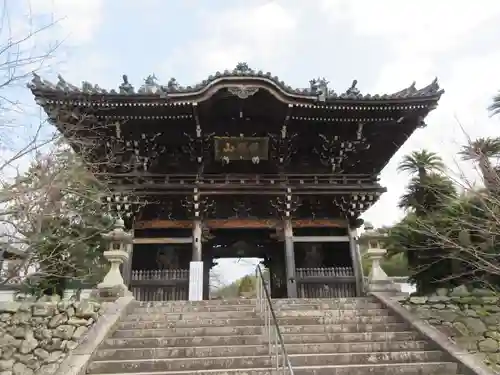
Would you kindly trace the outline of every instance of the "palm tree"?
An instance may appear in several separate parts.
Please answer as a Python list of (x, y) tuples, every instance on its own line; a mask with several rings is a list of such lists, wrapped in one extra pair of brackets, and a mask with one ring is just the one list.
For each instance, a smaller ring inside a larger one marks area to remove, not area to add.
[[(404, 229), (399, 239), (403, 249), (407, 249), (408, 264), (415, 274), (413, 276), (416, 283), (417, 292), (425, 292), (425, 279), (427, 275), (419, 270), (432, 264), (428, 259), (429, 248), (432, 248), (429, 237), (421, 233), (419, 229), (422, 223), (427, 221), (432, 216), (431, 214), (443, 206), (449, 197), (453, 195), (455, 189), (452, 182), (445, 176), (439, 173), (445, 170), (445, 166), (440, 156), (435, 153), (425, 150), (419, 150), (405, 156), (398, 167), (398, 172), (408, 172), (412, 177), (405, 194), (400, 198), (399, 206), (411, 210), (406, 218), (410, 219), (407, 224), (412, 223), (413, 225), (404, 225), (399, 229)], [(395, 231), (392, 235), (398, 237)]]
[[(413, 177), (407, 187), (405, 193), (400, 198), (398, 205), (398, 207), (407, 210), (411, 210), (415, 212), (425, 212), (438, 210), (443, 208), (451, 199), (456, 197), (456, 189), (452, 181), (446, 176), (434, 172), (430, 172), (421, 178), (417, 176)], [(421, 195), (421, 201), (419, 201), (419, 192)]]
[(408, 155), (404, 156), (397, 169), (400, 172), (406, 172), (413, 176), (412, 181), (408, 187), (410, 188), (400, 202), (400, 206), (409, 208), (411, 207), (415, 208), (415, 212), (419, 216), (425, 215), (425, 211), (426, 185), (429, 185), (426, 179), (429, 174), (439, 172), (444, 170), (445, 166), (440, 156), (435, 153), (425, 150), (413, 151)]
[[(496, 185), (497, 179), (497, 173), (490, 160), (490, 158), (500, 156), (500, 138), (486, 137), (488, 138), (479, 138), (462, 147), (460, 154), (463, 160), (472, 160), (478, 163), (479, 168), (483, 177), (485, 187), (489, 190)], [(500, 111), (500, 100), (498, 103), (499, 107), (496, 111)]]
[(500, 114), (500, 90), (493, 98), (492, 103), (488, 108), (488, 109), (490, 112), (491, 116), (497, 115)]
[(397, 168), (398, 172), (406, 172), (412, 175), (417, 174), (419, 179), (423, 179), (428, 173), (433, 172), (445, 171), (445, 166), (440, 156), (433, 152), (428, 151), (424, 149), (423, 150), (411, 152), (409, 155), (405, 155)]

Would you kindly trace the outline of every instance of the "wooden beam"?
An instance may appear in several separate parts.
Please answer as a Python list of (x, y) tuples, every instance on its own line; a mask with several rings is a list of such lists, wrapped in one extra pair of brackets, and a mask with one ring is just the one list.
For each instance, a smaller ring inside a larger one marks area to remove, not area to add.
[[(232, 218), (230, 219), (212, 219), (203, 221), (203, 226), (213, 229), (251, 229), (268, 228), (270, 229), (282, 226), (281, 220), (269, 219), (244, 219)], [(137, 221), (134, 226), (135, 229), (166, 229), (170, 228), (181, 229), (188, 229), (192, 228), (192, 220), (150, 220), (148, 221)], [(292, 221), (293, 228), (312, 227), (323, 227), (327, 228), (332, 227), (340, 228), (347, 227), (347, 221), (340, 219), (297, 219)]]
[(192, 220), (147, 220), (145, 221), (136, 221), (134, 224), (134, 229), (192, 229)]
[(299, 242), (303, 243), (318, 242), (324, 243), (329, 242), (344, 242), (348, 243), (349, 241), (349, 236), (293, 236), (293, 242)]
[(344, 219), (297, 219), (292, 221), (292, 225), (294, 228), (309, 227), (323, 227), (327, 228), (329, 227), (342, 228), (347, 227), (347, 221)]
[[(194, 184), (181, 186), (153, 186), (149, 188), (144, 184), (136, 185), (118, 184), (109, 186), (114, 193), (125, 193), (136, 196), (146, 195), (151, 196), (160, 196), (183, 195), (195, 188), (200, 188), (200, 196), (220, 196), (243, 195), (275, 195), (283, 191), (283, 185), (279, 185), (263, 187), (258, 185), (253, 186), (249, 185), (236, 186), (234, 185), (223, 185), (219, 186), (211, 185), (203, 185), (199, 186)], [(334, 185), (330, 184), (318, 185), (300, 185), (288, 184), (284, 186), (296, 189), (296, 195), (322, 195), (333, 196), (342, 195), (384, 193), (386, 189), (376, 185)]]
[(232, 219), (220, 219), (208, 220), (203, 223), (208, 227), (215, 229), (258, 229), (275, 228), (277, 224), (277, 220), (271, 219), (241, 219), (236, 218)]
[(169, 237), (162, 237), (154, 238), (148, 237), (150, 238), (134, 238), (133, 240), (133, 244), (191, 244), (192, 242), (192, 237), (179, 237), (175, 238)]

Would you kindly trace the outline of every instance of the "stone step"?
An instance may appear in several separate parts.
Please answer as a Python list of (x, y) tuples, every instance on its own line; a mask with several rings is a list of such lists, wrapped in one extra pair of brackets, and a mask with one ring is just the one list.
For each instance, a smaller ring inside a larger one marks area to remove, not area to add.
[(133, 314), (165, 313), (173, 313), (196, 312), (213, 312), (236, 311), (241, 311), (256, 312), (256, 303), (249, 305), (225, 305), (209, 306), (171, 305), (162, 305), (146, 307), (137, 307), (133, 310)]
[(122, 321), (158, 321), (187, 320), (199, 318), (217, 318), (232, 319), (257, 318), (261, 315), (254, 310), (241, 311), (202, 311), (192, 312), (188, 311), (182, 312), (167, 312), (137, 313), (135, 312), (124, 317)]
[(140, 307), (150, 307), (173, 306), (214, 306), (229, 305), (233, 306), (242, 305), (251, 305), (255, 306), (258, 300), (254, 299), (242, 299), (235, 299), (213, 300), (189, 301), (184, 300), (182, 301), (150, 301), (152, 302), (145, 301), (141, 301), (139, 304)]
[[(230, 311), (254, 311), (257, 305), (256, 300), (235, 300), (215, 301), (211, 301), (177, 301), (155, 302), (141, 302), (139, 306), (135, 308), (134, 314), (147, 313), (180, 312), (201, 312)], [(350, 299), (313, 299), (283, 300), (273, 300), (273, 304), (277, 310), (320, 310), (329, 309), (346, 310), (369, 309), (380, 309), (385, 307), (383, 305), (368, 298), (354, 298)]]
[[(207, 327), (174, 327), (167, 329), (141, 329), (143, 330), (131, 329), (127, 330), (121, 329), (115, 331), (113, 337), (118, 338), (130, 338), (161, 337), (217, 336), (242, 335), (255, 335), (262, 334), (264, 329), (262, 326), (242, 326), (238, 327), (224, 326), (219, 327), (209, 326)], [(408, 324), (404, 323), (391, 323), (387, 324), (344, 324), (322, 325), (308, 325), (300, 326), (296, 325), (288, 326), (280, 326), (281, 332), (285, 334), (343, 333), (387, 332), (399, 332), (408, 330)]]
[[(125, 317), (122, 321), (158, 321), (187, 320), (195, 318), (223, 318), (227, 319), (244, 318), (258, 318), (261, 314), (254, 311), (219, 311), (211, 312), (203, 311), (201, 312), (180, 312), (149, 313), (131, 314)], [(282, 310), (275, 311), (276, 317), (339, 317), (348, 318), (359, 316), (386, 316), (390, 315), (389, 310), (385, 309), (342, 310), (331, 309), (317, 310)]]
[(365, 302), (349, 303), (339, 302), (335, 300), (325, 300), (324, 302), (315, 304), (313, 303), (291, 304), (285, 304), (273, 303), (273, 307), (277, 310), (282, 310), (280, 311), (289, 310), (297, 311), (300, 310), (329, 310), (333, 309), (338, 310), (352, 310), (375, 309), (381, 309), (385, 307), (382, 304), (374, 302), (364, 301)]
[[(203, 319), (151, 321), (123, 321), (118, 324), (118, 329), (134, 329), (138, 330), (147, 329), (161, 329), (177, 327), (210, 327), (255, 326), (263, 326), (264, 319), (258, 318), (236, 319), (217, 319), (203, 318)], [(345, 317), (322, 316), (318, 317), (300, 317), (278, 318), (279, 325), (312, 325), (316, 324), (320, 325), (327, 324), (381, 324), (396, 323), (401, 319), (391, 316), (367, 316)]]
[[(428, 362), (426, 363), (367, 364), (365, 365), (343, 365), (339, 366), (335, 365), (315, 366), (294, 366), (294, 375), (455, 375), (457, 370), (457, 364), (448, 362)], [(268, 368), (250, 368), (246, 369), (206, 370), (169, 371), (149, 372), (130, 372), (126, 375), (282, 375), (281, 371), (272, 371)], [(103, 373), (94, 375), (105, 375)]]
[(376, 300), (374, 297), (367, 296), (369, 297), (355, 297), (333, 298), (273, 298), (272, 301), (276, 303), (296, 304), (300, 304), (305, 302), (308, 303), (314, 303), (328, 301), (351, 302), (361, 302), (365, 301), (372, 302)]
[(302, 304), (311, 305), (328, 306), (335, 305), (339, 305), (350, 304), (355, 306), (355, 308), (361, 307), (373, 303), (381, 305), (375, 298), (371, 297), (354, 297), (350, 298), (307, 298), (285, 299), (273, 299), (272, 303), (277, 306), (304, 305)]
[[(194, 358), (144, 359), (137, 360), (97, 361), (92, 362), (87, 369), (87, 373), (92, 374), (101, 373), (101, 374), (167, 371), (208, 370), (223, 369), (268, 368), (272, 366), (273, 360), (267, 355), (262, 356)], [(360, 353), (299, 354), (289, 356), (292, 366), (349, 365), (355, 364), (410, 363), (431, 361), (438, 362), (444, 358), (444, 354), (439, 351), (406, 351), (402, 352), (382, 352)]]
[[(95, 355), (94, 360), (113, 360), (117, 361), (124, 360), (155, 359), (213, 357), (256, 356), (264, 356), (269, 354), (269, 345), (233, 345), (231, 346), (215, 346), (181, 347), (147, 348), (107, 349), (100, 349)], [(297, 354), (306, 354), (349, 353), (411, 351), (428, 350), (434, 348), (431, 344), (425, 341), (400, 342), (394, 341), (392, 342), (374, 342), (352, 343), (323, 343), (303, 345), (304, 344), (286, 344), (287, 353), (290, 355)]]
[[(197, 306), (237, 305), (243, 305), (256, 304), (257, 299), (236, 298), (232, 299), (219, 299), (196, 301), (143, 301), (139, 302), (140, 307), (157, 306), (169, 306), (174, 305), (178, 306), (182, 305)], [(375, 302), (376, 300), (372, 297), (350, 297), (348, 298), (296, 298), (272, 299), (272, 302), (278, 304), (308, 304), (329, 303), (333, 302), (338, 303), (353, 303), (355, 304), (369, 302)]]
[[(265, 344), (268, 340), (266, 335), (254, 335), (238, 336), (234, 335), (228, 336), (205, 336), (187, 337), (125, 338), (112, 338), (106, 339), (100, 347), (101, 349), (116, 348), (152, 348), (175, 347), (210, 346), (237, 345), (256, 345)], [(376, 332), (354, 333), (323, 333), (296, 335), (298, 334), (283, 334), (284, 342), (288, 344), (295, 344), (299, 343), (303, 344), (318, 343), (351, 343), (405, 341), (419, 340), (421, 336), (415, 332), (407, 331), (401, 332)]]

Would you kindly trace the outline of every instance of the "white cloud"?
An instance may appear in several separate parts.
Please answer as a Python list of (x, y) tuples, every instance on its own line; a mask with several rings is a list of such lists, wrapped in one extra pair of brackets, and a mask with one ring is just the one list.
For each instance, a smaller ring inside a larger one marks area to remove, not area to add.
[(426, 84), (436, 76), (440, 76), (440, 84), (446, 91), (441, 100), (438, 109), (431, 113), (427, 119), (428, 127), (415, 133), (392, 160), (382, 175), (382, 182), (389, 190), (376, 205), (364, 216), (376, 225), (389, 224), (403, 215), (395, 206), (399, 198), (409, 177), (396, 174), (396, 167), (402, 156), (412, 150), (425, 148), (440, 154), (451, 169), (450, 173), (456, 178), (465, 177), (470, 183), (477, 179), (477, 170), (469, 163), (461, 162), (457, 154), (468, 139), (498, 135), (499, 118), (489, 118), (487, 108), (493, 95), (500, 86), (492, 77), (496, 77), (500, 60), (499, 52), (478, 54), (470, 47), (464, 48), (473, 36), (479, 36), (478, 28), (489, 20), (500, 20), (500, 2), (486, 1), (479, 6), (464, 1), (419, 2), (416, 8), (402, 6), (412, 2), (395, 2), (386, 0), (386, 8), (370, 7), (356, 8), (362, 1), (351, 2), (344, 9), (344, 16), (349, 15), (356, 31), (365, 34), (370, 32), (383, 38), (392, 46), (393, 57), (380, 72), (374, 91), (390, 92), (409, 84), (409, 80), (417, 80), (421, 86)]
[(416, 55), (423, 54), (438, 53), (455, 47), (471, 36), (475, 29), (500, 14), (500, 2), (493, 0), (483, 0), (480, 4), (465, 0), (410, 0), (406, 1), (394, 0), (375, 1), (367, 0), (322, 0), (321, 4), (324, 11), (329, 13), (331, 22), (346, 20), (356, 33), (367, 36), (387, 38), (387, 43), (391, 44), (400, 51), (411, 51)]
[[(497, 73), (500, 57), (497, 53), (479, 54), (473, 42), (480, 35), (484, 26), (500, 20), (500, 2), (496, 0), (483, 0), (480, 4), (464, 0), (379, 0), (318, 0), (306, 4), (275, 1), (256, 4), (249, 1), (246, 6), (230, 7), (221, 13), (207, 13), (204, 36), (176, 55), (173, 60), (184, 63), (195, 60), (193, 71), (197, 80), (214, 71), (232, 67), (239, 61), (248, 61), (263, 68), (284, 65), (289, 57), (303, 63), (306, 69), (311, 69), (315, 59), (332, 61), (332, 69), (339, 66), (340, 56), (348, 55), (352, 58), (365, 59), (367, 66), (372, 58), (386, 61), (378, 72), (375, 83), (365, 91), (380, 93), (393, 92), (408, 86), (415, 80), (418, 88), (426, 85), (437, 76), (446, 91), (437, 110), (431, 113), (427, 120), (429, 127), (416, 132), (389, 164), (382, 175), (382, 183), (390, 189), (366, 215), (369, 220), (379, 225), (397, 220), (403, 214), (396, 207), (399, 196), (403, 193), (408, 176), (396, 174), (396, 166), (403, 155), (415, 149), (426, 148), (440, 153), (452, 168), (456, 167), (456, 154), (466, 139), (465, 132), (471, 137), (497, 135), (498, 119), (490, 119), (486, 110), (492, 95), (500, 88), (500, 83), (492, 79)], [(376, 56), (364, 56), (364, 50), (356, 51), (358, 44), (343, 45), (344, 51), (336, 47), (335, 38), (343, 38), (352, 41), (375, 41), (385, 50)], [(465, 169), (468, 177), (471, 165), (460, 164), (458, 168)], [(305, 40), (304, 35), (311, 40), (305, 46), (297, 42)], [(310, 12), (314, 7), (316, 12), (314, 19)], [(169, 68), (176, 70), (173, 63)], [(457, 120), (461, 122), (463, 131)]]
[(103, 0), (32, 0), (25, 5), (30, 8), (33, 15), (51, 17), (52, 20), (57, 23), (53, 30), (60, 39), (67, 39), (72, 44), (79, 44), (87, 42), (92, 39), (102, 22), (102, 16)]
[(288, 53), (297, 29), (297, 13), (274, 1), (264, 3), (258, 2), (248, 2), (241, 6), (228, 8), (221, 12), (215, 12), (207, 11), (203, 16), (204, 22), (202, 26), (204, 33), (204, 37), (177, 51), (170, 58), (163, 70), (167, 70), (167, 75), (178, 69), (177, 65), (194, 64), (193, 69), (195, 79), (200, 79), (218, 70), (231, 69), (240, 61), (250, 61), (267, 66), (279, 63), (279, 58)]

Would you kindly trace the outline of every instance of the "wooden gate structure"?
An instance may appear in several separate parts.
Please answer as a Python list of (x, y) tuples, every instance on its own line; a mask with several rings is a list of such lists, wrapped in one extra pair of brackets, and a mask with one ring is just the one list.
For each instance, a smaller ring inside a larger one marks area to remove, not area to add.
[(271, 274), (273, 297), (347, 297), (361, 294), (363, 278), (354, 232), (363, 223), (359, 216), (374, 204), (385, 190), (379, 183), (378, 176), (391, 157), (417, 128), (423, 126), (425, 117), (436, 107), (442, 93), (436, 80), (419, 90), (413, 85), (393, 94), (373, 95), (360, 93), (356, 81), (345, 91), (338, 93), (331, 89), (325, 79), (313, 79), (305, 89), (292, 88), (271, 74), (249, 68), (247, 64), (240, 63), (231, 71), (218, 72), (196, 85), (182, 87), (174, 78), (163, 86), (151, 75), (137, 91), (125, 76), (118, 90), (106, 90), (85, 81), (81, 88), (70, 84), (61, 77), (55, 85), (36, 76), (29, 85), (37, 103), (44, 109), (49, 118), (83, 157), (96, 177), (105, 181), (111, 192), (105, 207), (124, 218), (129, 229), (135, 231), (129, 264), (124, 265), (125, 278), (138, 299), (151, 300), (208, 298), (208, 274), (215, 258), (249, 256), (262, 257)]

